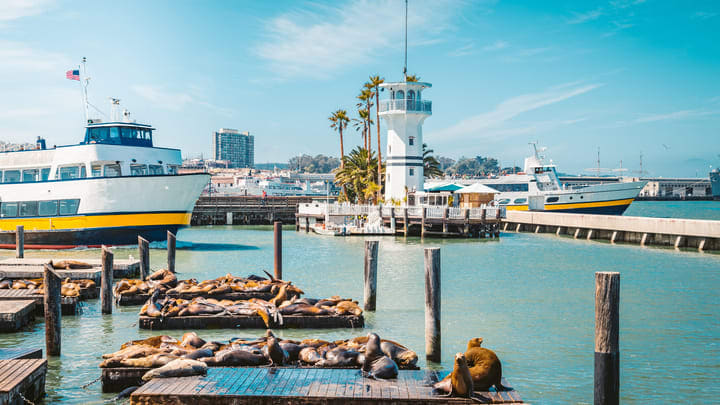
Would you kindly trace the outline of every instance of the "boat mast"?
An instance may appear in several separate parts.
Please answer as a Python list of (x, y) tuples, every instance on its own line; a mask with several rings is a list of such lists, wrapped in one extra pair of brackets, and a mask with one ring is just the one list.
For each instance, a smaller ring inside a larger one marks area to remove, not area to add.
[(83, 102), (85, 117), (85, 122), (87, 125), (89, 118), (89, 107), (87, 93), (87, 87), (90, 79), (86, 73), (86, 57), (82, 57), (82, 64), (81, 77)]
[(407, 24), (408, 4), (408, 0), (405, 0), (405, 22), (404, 26), (405, 30), (404, 41), (404, 61), (403, 76), (406, 82), (407, 80), (407, 28)]

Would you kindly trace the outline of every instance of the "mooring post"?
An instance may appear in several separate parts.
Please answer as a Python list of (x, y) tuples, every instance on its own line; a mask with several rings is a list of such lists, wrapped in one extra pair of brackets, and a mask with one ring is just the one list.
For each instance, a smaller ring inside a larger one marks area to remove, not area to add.
[(365, 241), (364, 279), (364, 311), (375, 311), (376, 307), (377, 275), (378, 253), (378, 241)]
[(226, 215), (226, 224), (229, 225), (233, 225), (233, 213), (231, 212), (227, 212)]
[(171, 232), (167, 230), (167, 264), (169, 272), (175, 273), (175, 265), (176, 243), (176, 236)]
[(305, 232), (308, 233), (309, 233), (310, 230), (309, 217), (305, 217)]
[(443, 229), (443, 233), (448, 233), (448, 222), (449, 208), (447, 207), (445, 207), (443, 211), (443, 223), (442, 225)]
[(408, 208), (406, 207), (404, 207), (403, 212), (403, 220), (404, 232), (404, 236), (407, 237), (408, 235), (409, 223), (408, 225), (409, 220), (408, 213)]
[(16, 230), (16, 258), (24, 258), (24, 226), (22, 225), (17, 225)]
[(276, 220), (274, 223), (274, 278), (281, 280), (282, 278), (282, 222)]
[(113, 264), (114, 255), (107, 247), (103, 246), (102, 249), (102, 261), (101, 284), (101, 289), (100, 293), (101, 301), (101, 312), (104, 314), (112, 314), (112, 310), (113, 294), (112, 290), (113, 282)]
[(425, 227), (427, 211), (426, 207), (422, 207), (421, 212), (421, 237), (424, 237), (425, 235)]
[(145, 280), (150, 273), (149, 244), (148, 240), (145, 239), (138, 235), (138, 244), (140, 263), (140, 274), (141, 280)]
[(61, 353), (61, 278), (48, 263), (44, 267), (44, 298), (43, 296), (44, 312), (45, 330), (46, 350), (47, 356), (59, 356)]
[(391, 232), (394, 236), (396, 232), (396, 224), (395, 209), (396, 208), (392, 207), (390, 209), (390, 222)]
[(619, 309), (620, 287), (620, 274), (616, 272), (595, 272), (595, 344), (594, 367), (594, 405), (612, 405), (619, 404), (619, 389), (620, 383), (619, 376)]
[(426, 356), (427, 360), (440, 363), (441, 359), (441, 276), (440, 248), (425, 248), (425, 259), (425, 336)]
[(464, 227), (463, 231), (465, 236), (468, 236), (470, 232), (470, 209), (465, 207), (464, 212)]

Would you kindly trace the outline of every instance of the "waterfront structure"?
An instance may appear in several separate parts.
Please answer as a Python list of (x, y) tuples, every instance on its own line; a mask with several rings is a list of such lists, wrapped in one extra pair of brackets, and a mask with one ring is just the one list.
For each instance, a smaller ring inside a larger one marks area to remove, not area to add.
[(432, 105), (430, 101), (422, 99), (422, 90), (432, 87), (429, 82), (404, 82), (384, 83), (379, 86), (389, 94), (389, 99), (381, 100), (379, 106), (379, 115), (385, 120), (387, 127), (387, 142), (385, 172), (385, 201), (407, 201), (407, 193), (412, 192), (422, 192), (424, 183), (422, 139), (422, 127), (424, 120), (432, 114)]
[(119, 245), (136, 244), (138, 235), (150, 241), (165, 240), (167, 230), (176, 233), (178, 229), (189, 225), (194, 204), (210, 177), (207, 173), (178, 174), (178, 170), (182, 162), (180, 149), (153, 147), (153, 127), (130, 120), (129, 113), (125, 112), (121, 120), (106, 122), (89, 119), (84, 140), (78, 144), (31, 150), (0, 152), (0, 248), (14, 247), (16, 226), (25, 226), (25, 248), (70, 248), (79, 246)]
[(222, 128), (213, 134), (213, 156), (216, 161), (228, 161), (231, 168), (252, 168), (254, 165), (254, 136), (247, 132), (240, 132), (235, 129)]

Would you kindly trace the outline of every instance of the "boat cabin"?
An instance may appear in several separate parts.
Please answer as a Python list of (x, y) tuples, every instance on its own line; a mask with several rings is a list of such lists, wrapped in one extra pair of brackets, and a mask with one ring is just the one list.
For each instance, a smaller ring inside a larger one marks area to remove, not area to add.
[(132, 122), (92, 122), (87, 125), (83, 144), (106, 144), (149, 147), (153, 147), (152, 136), (152, 131), (156, 128), (153, 128), (149, 125)]

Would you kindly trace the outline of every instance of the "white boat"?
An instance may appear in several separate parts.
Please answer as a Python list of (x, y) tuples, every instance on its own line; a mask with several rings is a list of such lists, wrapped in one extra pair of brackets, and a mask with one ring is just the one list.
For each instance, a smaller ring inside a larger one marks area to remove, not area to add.
[(123, 112), (123, 118), (115, 121), (88, 120), (84, 139), (78, 144), (46, 148), (44, 140), (39, 139), (36, 149), (0, 153), (0, 248), (14, 247), (16, 226), (25, 226), (25, 248), (71, 248), (79, 246), (120, 245), (136, 244), (138, 235), (150, 241), (165, 240), (167, 231), (175, 232), (189, 225), (194, 204), (210, 178), (209, 173), (177, 174), (182, 161), (180, 149), (154, 147), (152, 126), (131, 121), (128, 112)]
[(533, 144), (534, 154), (525, 159), (524, 173), (513, 174), (490, 179), (483, 179), (479, 182), (500, 192), (495, 198), (495, 203), (504, 207), (508, 210), (529, 210), (614, 215), (622, 215), (647, 183), (646, 181), (634, 181), (593, 185), (580, 187), (569, 188), (559, 182), (555, 164), (546, 164), (543, 157), (538, 154), (537, 146)]
[(268, 178), (252, 177), (248, 176), (236, 180), (235, 184), (224, 187), (220, 187), (213, 189), (213, 193), (217, 195), (242, 195), (257, 196), (264, 195), (273, 197), (278, 196), (325, 196), (327, 191), (314, 188), (309, 184), (303, 185), (299, 182), (286, 181), (282, 178)]

